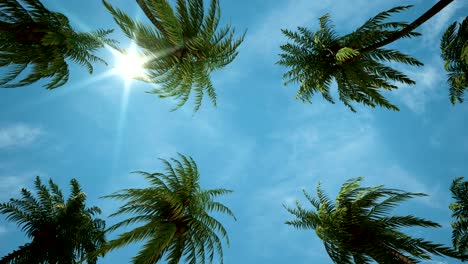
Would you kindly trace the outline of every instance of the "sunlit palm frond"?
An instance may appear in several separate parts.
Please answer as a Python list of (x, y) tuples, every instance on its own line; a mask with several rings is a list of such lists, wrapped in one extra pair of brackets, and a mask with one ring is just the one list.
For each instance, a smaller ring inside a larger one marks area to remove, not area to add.
[[(399, 110), (381, 94), (381, 90), (392, 90), (397, 89), (396, 82), (410, 85), (416, 83), (403, 73), (389, 66), (382, 64), (388, 62), (397, 62), (414, 66), (422, 66), (420, 61), (396, 50), (389, 50), (382, 48), (367, 50), (366, 48), (382, 41), (398, 32), (409, 24), (402, 22), (385, 22), (391, 15), (407, 9), (411, 6), (399, 6), (381, 13), (365, 22), (361, 27), (349, 34), (340, 37), (336, 33), (328, 15), (322, 16), (319, 20), (320, 28), (315, 32), (303, 27), (298, 27), (296, 32), (287, 30), (281, 30), (291, 42), (281, 46), (280, 60), (276, 63), (289, 69), (283, 76), (286, 85), (292, 83), (299, 83), (299, 90), (295, 96), (301, 100), (310, 103), (314, 94), (319, 93), (329, 102), (335, 102), (330, 93), (330, 89), (333, 81), (337, 84), (339, 99), (354, 112), (356, 110), (351, 103), (356, 102), (372, 107), (380, 106), (393, 110)], [(403, 37), (414, 37), (420, 35), (411, 31)]]
[(348, 180), (342, 186), (334, 204), (328, 199), (319, 186), (317, 190), (318, 199), (312, 198), (309, 194), (305, 193), (308, 201), (315, 207), (311, 210), (307, 209), (297, 202), (295, 208), (285, 207), (294, 216), (294, 220), (285, 222), (297, 228), (315, 230), (316, 234), (323, 242), (326, 250), (334, 263), (371, 263), (375, 262), (380, 263), (416, 263), (420, 260), (426, 260), (431, 259), (431, 255), (458, 257), (456, 253), (449, 248), (420, 238), (413, 238), (403, 233), (399, 229), (405, 227), (441, 227), (437, 223), (421, 218), (410, 215), (404, 216), (388, 216), (391, 210), (401, 202), (411, 198), (425, 196), (421, 193), (412, 193), (394, 189), (389, 189), (382, 186), (370, 187), (361, 187), (362, 177)]
[(173, 8), (167, 0), (143, 0), (137, 1), (144, 10), (146, 15), (153, 24), (154, 28), (134, 20), (122, 11), (111, 6), (107, 1), (103, 0), (105, 6), (113, 16), (116, 22), (126, 35), (136, 43), (150, 59), (144, 66), (147, 71), (147, 76), (140, 79), (158, 85), (148, 93), (155, 93), (161, 98), (176, 98), (177, 103), (173, 110), (180, 108), (190, 99), (193, 93), (195, 104), (194, 111), (199, 111), (204, 95), (208, 96), (216, 107), (216, 92), (210, 77), (211, 73), (224, 67), (233, 61), (238, 53), (238, 48), (243, 41), (244, 35), (238, 38), (235, 37), (235, 30), (228, 25), (218, 30), (220, 18), (219, 0), (211, 0), (209, 8), (205, 10), (202, 0), (177, 0)]
[(220, 222), (208, 214), (209, 212), (227, 214), (235, 219), (234, 215), (228, 207), (214, 200), (218, 196), (230, 193), (230, 190), (218, 189), (202, 190), (199, 184), (199, 174), (196, 163), (192, 158), (179, 154), (179, 159), (161, 160), (165, 167), (163, 173), (156, 173), (138, 172), (152, 184), (148, 187), (143, 189), (125, 189), (104, 197), (124, 201), (126, 203), (110, 216), (118, 216), (131, 214), (132, 216), (110, 227), (107, 231), (113, 231), (131, 224), (141, 224), (141, 225), (121, 234), (115, 239), (110, 241), (105, 247), (105, 251), (113, 250), (131, 243), (144, 240), (143, 246), (133, 259), (133, 263), (154, 263), (165, 258), (168, 263), (177, 263), (184, 258), (186, 263), (212, 263), (215, 252), (221, 261), (223, 260), (222, 239), (229, 245), (227, 232)]

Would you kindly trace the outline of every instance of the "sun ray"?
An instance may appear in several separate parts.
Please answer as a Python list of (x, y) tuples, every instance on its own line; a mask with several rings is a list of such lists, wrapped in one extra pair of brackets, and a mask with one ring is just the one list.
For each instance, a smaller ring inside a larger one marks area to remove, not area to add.
[(129, 48), (125, 51), (121, 52), (116, 50), (110, 49), (114, 57), (114, 61), (115, 65), (112, 71), (112, 73), (120, 77), (124, 80), (125, 87), (130, 86), (132, 81), (137, 78), (141, 78), (145, 76), (145, 72), (144, 65), (147, 60), (147, 58), (139, 54), (134, 43), (132, 43)]

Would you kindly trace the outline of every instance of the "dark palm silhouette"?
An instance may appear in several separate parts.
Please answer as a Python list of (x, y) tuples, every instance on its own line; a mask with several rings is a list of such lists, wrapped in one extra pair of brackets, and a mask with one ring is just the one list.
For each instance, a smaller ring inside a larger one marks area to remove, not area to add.
[(382, 186), (372, 187), (360, 187), (362, 178), (349, 179), (344, 183), (334, 203), (325, 195), (318, 184), (317, 191), (318, 199), (311, 197), (304, 189), (304, 194), (309, 202), (313, 205), (314, 210), (308, 210), (296, 201), (296, 208), (285, 208), (297, 218), (286, 223), (300, 229), (313, 229), (321, 240), (334, 263), (342, 264), (353, 263), (360, 264), (377, 262), (378, 263), (402, 263), (406, 264), (417, 263), (421, 260), (431, 259), (431, 254), (457, 257), (456, 253), (449, 248), (420, 238), (414, 238), (404, 233), (399, 229), (409, 227), (441, 227), (437, 223), (421, 218), (410, 215), (404, 216), (389, 216), (389, 212), (400, 203), (408, 199), (426, 195), (421, 193), (410, 193), (395, 189), (387, 189)]
[(70, 180), (71, 190), (69, 198), (65, 200), (60, 189), (53, 181), (49, 179), (49, 187), (43, 185), (39, 177), (36, 177), (35, 183), (36, 196), (26, 189), (21, 190), (22, 199), (10, 199), (9, 203), (0, 203), (0, 213), (6, 215), (6, 219), (17, 223), (32, 241), (0, 259), (0, 264), (31, 264), (38, 263), (72, 264), (84, 260), (91, 264), (95, 264), (97, 260), (97, 251), (105, 241), (104, 232), (105, 222), (95, 217), (101, 210), (97, 207), (85, 207), (86, 195), (82, 191), (78, 182), (74, 179)]
[(115, 47), (116, 42), (106, 37), (113, 30), (99, 30), (89, 33), (76, 32), (72, 28), (67, 17), (60, 13), (50, 11), (43, 6), (39, 0), (1, 0), (0, 5), (0, 67), (6, 67), (7, 72), (0, 80), (0, 88), (13, 88), (28, 85), (43, 79), (50, 79), (48, 83), (44, 85), (49, 90), (63, 85), (69, 80), (69, 61), (85, 66), (90, 73), (94, 72), (92, 62), (106, 62), (92, 53), (108, 44)]

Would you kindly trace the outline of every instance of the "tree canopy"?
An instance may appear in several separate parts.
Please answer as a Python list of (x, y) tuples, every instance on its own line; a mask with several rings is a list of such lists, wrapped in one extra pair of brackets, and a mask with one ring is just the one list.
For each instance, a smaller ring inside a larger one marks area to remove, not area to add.
[(86, 207), (86, 195), (75, 178), (70, 181), (71, 189), (69, 198), (65, 199), (59, 187), (50, 179), (47, 186), (42, 183), (39, 177), (35, 178), (34, 184), (36, 195), (25, 188), (21, 189), (21, 199), (11, 198), (9, 202), (0, 204), (0, 213), (5, 215), (8, 221), (15, 222), (24, 231), (31, 242), (19, 247), (20, 248), (0, 259), (0, 264), (23, 264), (40, 263), (73, 264), (85, 260), (90, 264), (97, 264), (97, 251), (105, 242), (105, 221), (95, 217), (102, 212), (97, 206)]
[(49, 11), (39, 0), (1, 0), (0, 5), (0, 67), (5, 67), (7, 72), (0, 80), (0, 88), (15, 88), (32, 84), (42, 79), (49, 79), (44, 88), (53, 89), (63, 85), (69, 80), (69, 61), (86, 67), (89, 73), (94, 72), (92, 63), (97, 62), (107, 64), (104, 60), (94, 54), (99, 49), (107, 45), (115, 46), (116, 42), (106, 36), (114, 30), (107, 30), (99, 29), (93, 32), (76, 32), (71, 26), (67, 17), (61, 13)]
[(169, 160), (160, 159), (166, 167), (164, 173), (137, 172), (145, 177), (151, 185), (142, 189), (125, 189), (104, 197), (126, 201), (112, 216), (131, 214), (134, 215), (110, 227), (107, 231), (113, 231), (131, 224), (141, 224), (141, 225), (121, 234), (115, 239), (110, 241), (105, 248), (105, 252), (139, 241), (144, 241), (142, 248), (133, 259), (133, 263), (155, 263), (165, 258), (168, 264), (178, 264), (183, 258), (185, 263), (195, 264), (212, 263), (215, 253), (219, 256), (220, 263), (223, 263), (222, 238), (229, 245), (228, 233), (220, 222), (207, 213), (212, 212), (224, 213), (236, 219), (230, 209), (213, 199), (219, 196), (233, 192), (225, 189), (214, 189), (202, 190), (199, 183), (200, 176), (195, 162), (192, 158), (179, 154), (179, 160), (173, 158)]
[(441, 55), (445, 62), (445, 68), (448, 73), (448, 83), (450, 87), (450, 100), (452, 104), (456, 104), (456, 102), (463, 102), (463, 94), (468, 88), (468, 17), (465, 17), (463, 21), (460, 23), (455, 22), (448, 27), (443, 36), (441, 42), (441, 49), (442, 53)]
[(237, 49), (243, 40), (243, 36), (236, 39), (234, 30), (229, 24), (219, 29), (220, 13), (219, 0), (211, 0), (207, 11), (204, 6), (203, 0), (177, 0), (175, 7), (171, 6), (167, 0), (136, 0), (152, 24), (148, 26), (140, 21), (136, 21), (122, 11), (111, 6), (108, 2), (104, 0), (103, 3), (113, 16), (115, 20), (124, 33), (142, 49), (144, 54), (148, 59), (144, 66), (147, 71), (147, 76), (138, 79), (151, 83), (157, 84), (157, 88), (150, 91), (162, 98), (171, 97), (179, 101), (174, 110), (184, 105), (193, 91), (195, 95), (195, 112), (200, 108), (204, 94), (208, 95), (216, 107), (216, 93), (210, 77), (211, 73), (226, 66), (234, 60), (238, 53)]
[(287, 221), (286, 223), (300, 229), (312, 229), (323, 242), (326, 250), (333, 262), (339, 264), (353, 263), (360, 264), (376, 262), (381, 263), (416, 263), (420, 260), (430, 260), (432, 255), (457, 257), (456, 253), (449, 248), (420, 238), (416, 238), (404, 233), (399, 229), (409, 227), (441, 227), (437, 223), (411, 215), (401, 216), (389, 216), (390, 211), (401, 203), (411, 198), (426, 196), (422, 193), (405, 192), (397, 189), (389, 189), (382, 186), (370, 187), (360, 187), (362, 177), (348, 180), (342, 186), (334, 202), (327, 197), (322, 190), (320, 184), (317, 187), (317, 198), (312, 197), (304, 190), (304, 195), (314, 208), (313, 210), (306, 209), (297, 200), (295, 208), (286, 207), (287, 211), (296, 216), (294, 220)]

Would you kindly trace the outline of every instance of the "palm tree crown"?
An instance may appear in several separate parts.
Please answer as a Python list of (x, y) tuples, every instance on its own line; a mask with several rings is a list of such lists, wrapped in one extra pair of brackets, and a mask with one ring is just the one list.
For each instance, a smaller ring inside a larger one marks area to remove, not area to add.
[[(0, 67), (7, 67), (7, 74), (0, 81), (0, 88), (13, 88), (28, 85), (45, 78), (51, 78), (49, 82), (44, 85), (48, 90), (61, 86), (69, 80), (69, 69), (67, 60), (83, 65), (92, 73), (93, 69), (92, 63), (97, 61), (107, 64), (101, 59), (92, 53), (107, 44), (113, 46), (116, 42), (106, 37), (113, 30), (99, 30), (88, 33), (75, 32), (70, 25), (68, 18), (63, 14), (49, 11), (37, 0), (1, 0), (0, 5)], [(19, 78), (23, 79), (15, 82)], [(24, 78), (20, 77), (25, 74)]]
[(199, 183), (199, 173), (193, 159), (179, 154), (180, 160), (171, 159), (173, 164), (166, 160), (161, 159), (165, 166), (165, 173), (155, 173), (139, 172), (151, 183), (150, 187), (143, 189), (126, 189), (104, 197), (127, 201), (124, 205), (111, 216), (115, 216), (129, 213), (135, 215), (110, 227), (109, 232), (134, 223), (142, 223), (142, 225), (122, 234), (108, 243), (107, 250), (118, 248), (130, 243), (142, 240), (147, 240), (139, 252), (133, 259), (133, 263), (154, 264), (166, 256), (167, 263), (176, 264), (185, 256), (185, 264), (205, 263), (206, 259), (211, 263), (216, 251), (222, 264), (223, 257), (222, 244), (218, 233), (229, 242), (226, 230), (221, 223), (207, 213), (211, 211), (225, 213), (235, 218), (232, 212), (224, 205), (213, 200), (217, 196), (230, 193), (230, 190), (220, 189), (201, 190)]
[(450, 204), (450, 208), (453, 212), (452, 217), (455, 219), (452, 223), (453, 232), (452, 230), (452, 242), (455, 249), (462, 255), (466, 255), (468, 248), (468, 182), (463, 181), (463, 176), (454, 180), (450, 188), (454, 202)]
[(319, 183), (317, 190), (318, 199), (311, 197), (305, 190), (304, 193), (308, 201), (314, 206), (316, 210), (308, 210), (296, 201), (296, 208), (285, 208), (297, 218), (286, 223), (297, 228), (315, 230), (318, 237), (322, 240), (329, 255), (334, 262), (339, 264), (354, 263), (371, 263), (375, 261), (379, 263), (416, 263), (420, 260), (431, 259), (431, 254), (440, 255), (457, 256), (451, 249), (419, 238), (414, 238), (398, 230), (403, 227), (441, 227), (437, 223), (410, 215), (404, 216), (388, 216), (389, 211), (400, 203), (410, 198), (424, 196), (426, 194), (404, 192), (400, 190), (383, 188), (383, 186), (371, 187), (359, 187), (363, 178), (356, 178), (346, 181), (343, 185), (334, 203), (324, 194)]
[[(290, 68), (283, 76), (287, 84), (292, 83), (299, 83), (300, 87), (296, 97), (303, 101), (311, 103), (312, 96), (316, 93), (321, 93), (324, 98), (331, 103), (335, 102), (330, 93), (331, 84), (336, 81), (340, 100), (353, 111), (356, 111), (350, 102), (354, 101), (371, 107), (380, 106), (393, 110), (399, 110), (396, 106), (389, 102), (379, 91), (397, 89), (396, 82), (410, 85), (416, 83), (401, 72), (382, 63), (391, 61), (417, 66), (423, 66), (420, 61), (396, 50), (382, 48), (380, 44), (386, 40), (396, 35), (409, 25), (404, 22), (386, 22), (385, 20), (393, 14), (406, 10), (412, 6), (399, 6), (380, 13), (370, 19), (352, 33), (339, 37), (334, 30), (328, 15), (319, 18), (320, 28), (315, 33), (304, 27), (298, 27), (298, 32), (287, 30), (281, 30), (293, 42), (280, 46), (284, 53), (280, 54), (281, 59), (277, 63)], [(399, 36), (409, 38), (421, 35), (411, 31)]]
[(457, 28), (457, 21), (450, 25), (444, 34), (441, 41), (442, 58), (445, 60), (445, 68), (449, 75), (448, 81), (450, 88), (450, 99), (452, 104), (459, 102), (463, 102), (463, 95), (466, 89), (468, 89), (468, 17), (466, 17), (458, 26), (458, 31)]
[(160, 98), (173, 97), (179, 101), (174, 110), (182, 106), (189, 98), (192, 88), (195, 94), (195, 111), (199, 110), (205, 92), (216, 107), (216, 93), (210, 78), (211, 72), (222, 68), (234, 60), (238, 53), (237, 49), (243, 40), (243, 36), (238, 39), (234, 39), (234, 30), (228, 25), (218, 30), (220, 18), (219, 0), (212, 0), (206, 14), (202, 0), (177, 0), (175, 10), (171, 6), (167, 0), (136, 0), (154, 27), (148, 26), (132, 19), (122, 11), (115, 9), (104, 0), (103, 2), (125, 34), (130, 38), (141, 48), (148, 59), (144, 66), (147, 71), (147, 76), (139, 79), (152, 83), (159, 84), (158, 88), (153, 89), (151, 93), (158, 94)]
[(104, 231), (105, 221), (94, 217), (102, 211), (97, 207), (85, 207), (86, 196), (77, 181), (73, 178), (70, 182), (71, 190), (69, 198), (65, 200), (60, 189), (53, 181), (49, 179), (49, 188), (41, 182), (40, 178), (36, 177), (34, 184), (37, 192), (36, 198), (28, 189), (21, 189), (22, 199), (10, 199), (9, 203), (0, 203), (0, 213), (6, 215), (6, 219), (17, 223), (32, 241), (6, 256), (0, 259), (1, 264), (22, 264), (41, 263), (72, 264), (84, 259), (88, 263), (93, 264), (97, 262), (96, 252), (105, 241)]

